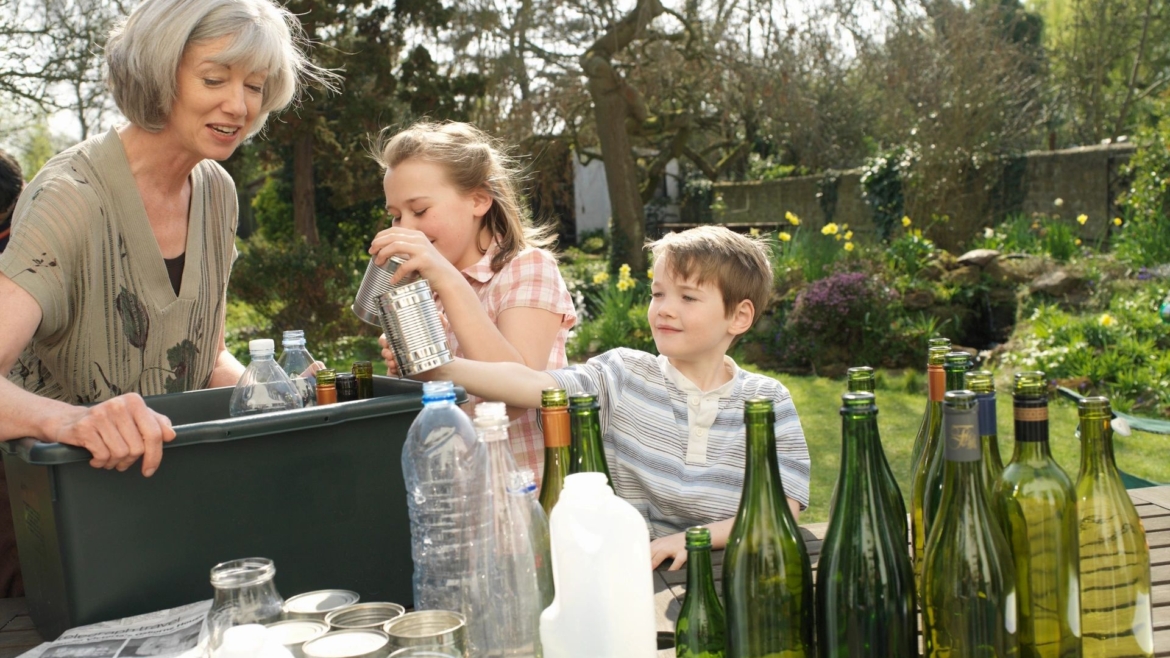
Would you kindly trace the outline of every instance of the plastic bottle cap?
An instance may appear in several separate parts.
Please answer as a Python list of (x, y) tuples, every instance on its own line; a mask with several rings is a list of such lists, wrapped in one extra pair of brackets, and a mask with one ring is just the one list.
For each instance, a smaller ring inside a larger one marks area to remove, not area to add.
[(274, 341), (271, 339), (255, 339), (250, 341), (249, 342), (249, 352), (255, 352), (274, 351)]
[(501, 418), (499, 417), (507, 418), (506, 405), (501, 402), (482, 402), (475, 407), (475, 418), (478, 419)]

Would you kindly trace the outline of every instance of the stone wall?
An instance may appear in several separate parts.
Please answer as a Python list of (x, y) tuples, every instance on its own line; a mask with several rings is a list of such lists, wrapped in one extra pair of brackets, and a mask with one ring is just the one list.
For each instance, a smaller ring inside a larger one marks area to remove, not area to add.
[[(1032, 152), (1005, 164), (1002, 183), (987, 206), (999, 208), (999, 217), (989, 217), (986, 225), (992, 225), (1010, 213), (1038, 213), (1056, 214), (1072, 223), (1078, 214), (1086, 214), (1093, 220), (1078, 228), (1082, 238), (1095, 239), (1106, 230), (1108, 220), (1120, 214), (1116, 204), (1117, 196), (1125, 187), (1118, 171), (1134, 151), (1132, 144), (1122, 144)], [(764, 182), (718, 183), (714, 189), (722, 195), (727, 208), (722, 222), (766, 225), (783, 222), (785, 211), (794, 212), (811, 227), (818, 228), (829, 222), (846, 223), (858, 234), (876, 234), (870, 209), (862, 196), (859, 169), (838, 172), (835, 177), (807, 176)]]

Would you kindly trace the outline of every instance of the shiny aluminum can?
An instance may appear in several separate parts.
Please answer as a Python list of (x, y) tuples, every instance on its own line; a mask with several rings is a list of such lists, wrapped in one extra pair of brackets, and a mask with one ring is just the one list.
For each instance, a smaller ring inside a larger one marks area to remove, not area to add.
[(295, 658), (303, 658), (302, 645), (307, 642), (322, 636), (330, 630), (330, 626), (323, 621), (304, 619), (294, 619), (275, 622), (266, 626), (272, 635), (284, 646), (290, 651)]
[(386, 658), (390, 652), (388, 635), (380, 630), (360, 629), (333, 631), (306, 643), (302, 647), (305, 658)]
[[(390, 283), (391, 278), (405, 259), (399, 256), (391, 256), (381, 267), (377, 266), (373, 257), (369, 262), (353, 304), (351, 308), (358, 317), (365, 322), (375, 326), (379, 325), (378, 297), (394, 288)], [(397, 285), (403, 285), (405, 281)]]
[(387, 623), (383, 629), (389, 637), (392, 649), (419, 648), (438, 649), (455, 652), (458, 656), (466, 656), (468, 643), (466, 622), (462, 614), (441, 610), (424, 610), (405, 614)]
[(349, 590), (333, 589), (308, 592), (294, 596), (286, 600), (283, 605), (282, 613), (283, 619), (310, 619), (323, 621), (328, 613), (353, 605), (359, 602), (360, 597), (357, 593)]
[(410, 647), (397, 650), (391, 653), (389, 658), (464, 658), (463, 653), (454, 649), (450, 649), (423, 647)]
[(405, 607), (395, 603), (367, 602), (350, 606), (330, 613), (326, 616), (325, 621), (330, 627), (338, 630), (371, 628), (380, 630), (386, 623), (401, 616), (405, 613)]
[(453, 360), (448, 348), (446, 334), (429, 283), (423, 279), (412, 283), (400, 285), (378, 297), (378, 306), (381, 325), (388, 343), (394, 352), (400, 376), (411, 376), (434, 368)]

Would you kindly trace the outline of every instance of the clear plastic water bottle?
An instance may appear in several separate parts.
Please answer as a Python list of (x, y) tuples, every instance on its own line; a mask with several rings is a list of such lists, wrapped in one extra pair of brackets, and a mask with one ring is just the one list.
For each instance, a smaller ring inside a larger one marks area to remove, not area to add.
[(474, 581), (469, 595), (470, 607), (468, 618), (472, 655), (490, 658), (541, 656), (539, 636), (539, 617), (542, 607), (531, 527), (531, 508), (525, 495), (509, 495), (508, 490), (509, 475), (517, 470), (508, 442), (508, 417), (503, 403), (488, 402), (477, 405), (475, 423), (482, 447), (480, 468), (483, 475), (478, 518), (488, 520), (482, 536), (472, 545)]
[(538, 499), (534, 472), (527, 468), (510, 473), (508, 492), (511, 496), (523, 497), (529, 512), (529, 527), (534, 549), (538, 586), (542, 610), (550, 605), (554, 596), (554, 589), (551, 562), (551, 552), (548, 519)]
[(317, 368), (315, 360), (307, 349), (303, 330), (292, 330), (283, 332), (282, 344), (283, 350), (277, 361), (278, 365), (283, 369), (301, 394), (304, 408), (316, 405), (316, 380), (314, 374)]
[(237, 417), (284, 410), (299, 409), (303, 407), (302, 397), (287, 375), (277, 364), (274, 358), (274, 342), (270, 339), (256, 339), (249, 342), (251, 361), (239, 380), (231, 397), (229, 407), (229, 416)]
[(473, 541), (479, 532), (472, 522), (480, 486), (473, 481), (479, 447), (474, 427), (470, 419), (455, 403), (456, 397), (453, 383), (445, 381), (423, 383), (423, 407), (409, 429), (402, 454), (402, 464), (411, 524), (414, 604), (417, 610), (445, 610), (466, 613), (465, 604), (470, 562), (468, 542)]

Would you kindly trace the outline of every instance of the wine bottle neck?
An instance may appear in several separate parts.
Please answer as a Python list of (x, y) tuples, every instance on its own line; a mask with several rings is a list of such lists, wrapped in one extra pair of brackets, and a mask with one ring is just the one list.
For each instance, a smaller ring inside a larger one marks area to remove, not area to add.
[(688, 557), (687, 566), (687, 593), (698, 597), (709, 587), (713, 586), (713, 573), (711, 561), (711, 549), (709, 543), (705, 548), (687, 547)]
[(771, 421), (772, 414), (750, 414), (745, 417), (747, 445), (747, 453), (743, 498), (750, 502), (767, 500), (774, 505), (785, 504), (783, 489), (779, 474), (773, 425)]
[[(842, 414), (842, 462), (840, 472), (841, 489), (839, 502), (846, 500), (853, 500), (869, 490), (869, 484), (876, 475), (878, 430), (875, 412), (870, 414)], [(837, 508), (844, 511), (856, 509), (857, 505), (847, 505), (843, 506), (839, 504)]]
[(544, 441), (546, 448), (569, 446), (571, 442), (571, 429), (568, 411), (567, 407), (546, 407), (541, 409), (541, 418), (543, 430)]
[(1025, 460), (1031, 458), (1044, 458), (1050, 456), (1049, 439), (1048, 405), (1047, 396), (1028, 396), (1014, 395), (1013, 400), (1013, 415), (1015, 438), (1014, 460)]
[(929, 399), (932, 403), (937, 403), (941, 404), (944, 395), (947, 389), (945, 373), (941, 365), (930, 364), (927, 370)]
[(1113, 472), (1117, 469), (1112, 445), (1113, 431), (1108, 417), (1088, 417), (1081, 415), (1079, 427), (1082, 451), (1081, 466), (1081, 473), (1095, 475), (1107, 472)]

